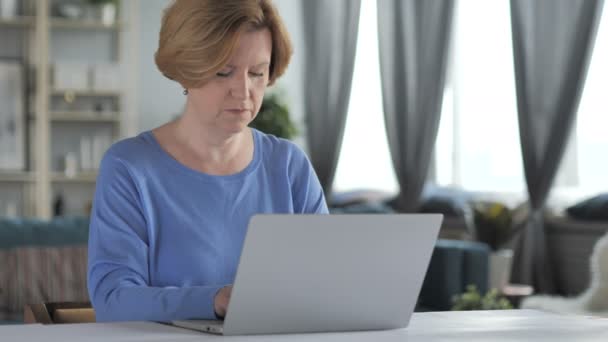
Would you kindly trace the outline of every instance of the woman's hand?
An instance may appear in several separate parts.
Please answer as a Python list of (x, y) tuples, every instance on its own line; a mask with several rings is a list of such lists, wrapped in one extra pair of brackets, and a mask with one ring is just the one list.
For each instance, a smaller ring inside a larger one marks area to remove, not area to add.
[(232, 285), (229, 285), (220, 289), (217, 293), (214, 298), (214, 307), (215, 313), (218, 317), (223, 318), (225, 317), (229, 303), (232, 289)]

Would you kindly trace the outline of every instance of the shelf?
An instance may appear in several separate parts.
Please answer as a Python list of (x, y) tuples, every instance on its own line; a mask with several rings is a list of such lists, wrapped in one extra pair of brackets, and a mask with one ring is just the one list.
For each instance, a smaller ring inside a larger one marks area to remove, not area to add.
[[(51, 18), (50, 24), (52, 28), (63, 29), (79, 29), (102, 30), (118, 30), (123, 28), (124, 24), (119, 22), (109, 25), (97, 20), (66, 19), (62, 18)], [(0, 18), (0, 27), (28, 27), (34, 25), (35, 19), (33, 16), (18, 16), (13, 18)]]
[(110, 123), (114, 123), (116, 124), (120, 122), (120, 113), (116, 112), (50, 112), (50, 120), (57, 122), (87, 122)]
[[(27, 75), (29, 95), (24, 101), (27, 105), (25, 128), (27, 128), (25, 139), (28, 165), (35, 165), (35, 169), (0, 170), (0, 203), (18, 189), (23, 206), (21, 213), (42, 219), (52, 218), (52, 200), (55, 190), (78, 192), (78, 196), (88, 198), (91, 188), (95, 187), (98, 174), (98, 152), (117, 140), (126, 129), (121, 126), (129, 122), (129, 131), (133, 130), (131, 120), (127, 120), (125, 109), (135, 106), (134, 100), (129, 91), (131, 81), (136, 82), (128, 74), (129, 82), (110, 83), (110, 77), (99, 67), (100, 72), (109, 79), (107, 83), (92, 82), (92, 70), (95, 65), (118, 64), (121, 73), (124, 65), (131, 62), (131, 51), (136, 42), (136, 25), (132, 21), (138, 18), (139, 1), (120, 1), (120, 5), (116, 7), (115, 20), (102, 20), (104, 10), (99, 10), (87, 0), (9, 0), (16, 3), (19, 10), (16, 16), (0, 15), (0, 55), (18, 55), (32, 72)], [(87, 77), (87, 82), (76, 83), (76, 79), (69, 81), (70, 71), (59, 76), (67, 76), (68, 80), (54, 77), (56, 63), (89, 65), (80, 76)], [(18, 46), (6, 46), (3, 35), (17, 39)], [(88, 152), (91, 156), (90, 164), (79, 163), (79, 156)], [(77, 157), (68, 159), (68, 171), (76, 170), (75, 174), (66, 173), (61, 166), (65, 164), (68, 153)], [(80, 203), (67, 203), (66, 212), (74, 211)], [(64, 3), (73, 7), (57, 8)], [(86, 151), (88, 139), (91, 151)], [(63, 138), (61, 142), (54, 141), (59, 137)], [(82, 169), (81, 164), (92, 169)]]
[(32, 172), (16, 171), (0, 171), (0, 182), (19, 182), (23, 183), (30, 182), (34, 181), (34, 175)]
[(0, 21), (0, 27), (24, 27), (33, 26), (34, 21), (34, 17), (30, 16), (17, 16), (19, 17), (9, 18), (1, 18)]
[(113, 91), (107, 91), (85, 90), (81, 90), (59, 89), (52, 89), (50, 93), (53, 96), (65, 96), (67, 93), (71, 96), (94, 97), (118, 97), (121, 95), (121, 91), (117, 90)]
[(52, 182), (61, 183), (95, 183), (97, 176), (97, 172), (85, 172), (79, 173), (72, 177), (67, 177), (64, 173), (56, 172), (52, 174), (51, 179)]
[(120, 29), (124, 26), (122, 23), (118, 22), (108, 25), (100, 21), (96, 20), (69, 19), (59, 18), (51, 18), (51, 27), (59, 29), (80, 29), (103, 30), (116, 30)]

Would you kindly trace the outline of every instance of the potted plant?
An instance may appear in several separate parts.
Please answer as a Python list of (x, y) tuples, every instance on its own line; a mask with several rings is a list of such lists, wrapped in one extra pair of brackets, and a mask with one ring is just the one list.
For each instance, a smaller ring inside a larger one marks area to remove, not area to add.
[(297, 130), (290, 117), (289, 107), (281, 100), (281, 95), (275, 92), (264, 97), (259, 113), (250, 126), (259, 130), (265, 133), (274, 135), (281, 138), (292, 139), (298, 134)]
[(513, 256), (513, 251), (506, 246), (523, 226), (519, 222), (519, 217), (522, 212), (523, 207), (513, 210), (498, 202), (484, 202), (473, 203), (474, 231), (475, 239), (488, 245), (492, 251), (489, 262), (489, 277), (488, 282), (489, 288), (501, 289), (508, 284), (511, 273), (511, 268)]
[(451, 309), (453, 311), (480, 310), (504, 310), (513, 309), (512, 304), (507, 299), (500, 295), (496, 289), (492, 289), (482, 296), (474, 285), (468, 285), (466, 292), (453, 298), (453, 305)]
[(118, 5), (119, 0), (88, 0), (89, 4), (93, 6), (97, 15), (94, 16), (100, 19), (103, 24), (109, 26), (115, 24)]

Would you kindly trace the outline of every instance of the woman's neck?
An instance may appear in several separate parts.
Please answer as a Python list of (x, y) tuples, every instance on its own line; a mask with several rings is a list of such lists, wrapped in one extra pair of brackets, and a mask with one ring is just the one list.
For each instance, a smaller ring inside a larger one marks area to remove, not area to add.
[(253, 133), (249, 128), (235, 134), (220, 134), (218, 129), (208, 127), (185, 116), (182, 116), (176, 120), (154, 131), (161, 145), (174, 159), (191, 168), (202, 172), (214, 175), (227, 175), (240, 172), (252, 161), (254, 152)]
[(198, 156), (201, 161), (208, 162), (214, 164), (223, 164), (238, 157), (243, 151), (252, 135), (250, 128), (234, 134), (227, 134), (217, 129), (205, 125), (189, 118), (189, 116), (184, 115), (175, 121), (174, 132), (176, 140), (179, 144)]

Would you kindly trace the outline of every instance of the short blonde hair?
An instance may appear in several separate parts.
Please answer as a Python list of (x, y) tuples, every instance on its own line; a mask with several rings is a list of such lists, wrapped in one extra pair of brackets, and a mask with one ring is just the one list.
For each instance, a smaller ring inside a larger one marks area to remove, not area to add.
[(272, 37), (272, 50), (268, 85), (272, 85), (278, 77), (282, 75), (288, 66), (293, 50), (287, 30), (276, 9), (270, 0), (175, 0), (164, 12), (159, 40), (159, 47), (155, 55), (155, 61), (160, 71), (167, 77), (178, 82), (185, 88), (194, 88), (202, 86), (222, 68), (227, 64), (243, 30), (255, 30), (268, 28)]

